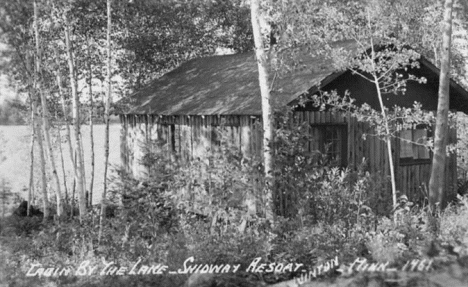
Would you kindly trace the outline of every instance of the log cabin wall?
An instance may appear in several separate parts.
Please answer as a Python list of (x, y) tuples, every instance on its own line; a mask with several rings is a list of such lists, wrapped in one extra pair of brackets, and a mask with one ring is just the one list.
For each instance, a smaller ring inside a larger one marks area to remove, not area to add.
[[(143, 164), (145, 155), (148, 151), (148, 147), (154, 152), (177, 158), (184, 161), (202, 158), (219, 147), (220, 133), (224, 135), (223, 139), (227, 140), (232, 146), (239, 149), (245, 156), (262, 155), (262, 133), (260, 123), (261, 119), (256, 116), (185, 116), (129, 115), (121, 115), (122, 128), (121, 135), (121, 159), (126, 171), (138, 178), (144, 178), (149, 170)], [(320, 130), (333, 128), (342, 129), (345, 137), (343, 162), (352, 170), (364, 164), (365, 170), (388, 181), (389, 171), (387, 150), (385, 142), (373, 135), (373, 131), (367, 123), (357, 121), (354, 117), (340, 113), (308, 111), (297, 111), (294, 117), (298, 122), (309, 122), (309, 132), (313, 138), (318, 138)], [(399, 160), (400, 140), (392, 139), (397, 189), (411, 200), (421, 203), (425, 199), (424, 191), (428, 184), (430, 173), (430, 163), (402, 165)], [(453, 198), (456, 193), (456, 155), (452, 154), (448, 157), (447, 165), (448, 175), (445, 181), (449, 198)], [(378, 191), (384, 199), (391, 191), (389, 184), (384, 189)], [(449, 143), (454, 143), (456, 139), (456, 129), (450, 129)], [(316, 142), (310, 142), (308, 148), (309, 153), (319, 149)]]
[[(402, 141), (395, 141), (395, 169), (397, 189), (404, 192), (411, 201), (423, 204), (427, 204), (429, 181), (431, 172), (432, 156), (426, 161), (417, 163), (409, 164), (402, 162), (400, 154)], [(451, 201), (456, 199), (457, 189), (457, 157), (456, 152), (452, 152), (447, 155), (445, 168), (446, 170), (446, 177), (444, 181), (446, 196), (445, 200)], [(453, 119), (453, 123), (449, 125), (448, 144), (456, 144), (457, 140), (457, 136), (456, 119)], [(435, 126), (431, 129), (435, 130)]]
[(121, 161), (126, 171), (138, 178), (144, 178), (148, 170), (143, 165), (145, 154), (151, 152), (186, 161), (203, 158), (210, 153), (218, 150), (222, 140), (227, 142), (231, 146), (238, 149), (246, 156), (261, 155), (262, 147), (262, 134), (259, 117), (249, 116), (167, 116), (145, 115), (120, 115), (122, 125), (121, 136)]

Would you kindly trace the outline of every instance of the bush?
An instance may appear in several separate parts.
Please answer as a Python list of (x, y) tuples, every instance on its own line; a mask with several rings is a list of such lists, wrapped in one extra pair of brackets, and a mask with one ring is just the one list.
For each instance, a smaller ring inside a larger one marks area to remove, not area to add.
[(4, 236), (10, 236), (14, 235), (19, 236), (29, 236), (34, 233), (42, 229), (43, 225), (42, 224), (43, 219), (40, 217), (25, 217), (12, 215), (2, 219), (0, 225), (0, 234)]
[[(86, 259), (97, 265), (101, 262), (101, 258), (125, 265), (141, 258), (143, 264), (165, 263), (172, 269), (179, 268), (185, 259), (191, 256), (195, 257), (195, 261), (210, 264), (234, 263), (249, 264), (253, 258), (262, 257), (264, 263), (279, 263), (300, 262), (311, 268), (320, 262), (339, 256), (340, 261), (351, 262), (358, 256), (379, 261), (400, 262), (421, 254), (419, 246), (431, 237), (424, 227), (424, 212), (406, 205), (399, 209), (397, 218), (386, 218), (381, 214), (389, 214), (390, 191), (387, 198), (382, 191), (386, 186), (386, 180), (365, 172), (364, 164), (356, 170), (327, 166), (326, 155), (316, 154), (314, 158), (304, 155), (304, 146), (309, 140), (301, 125), (296, 129), (279, 129), (275, 144), (276, 154), (274, 197), (277, 217), (273, 223), (265, 220), (260, 200), (263, 190), (262, 165), (257, 159), (245, 158), (234, 148), (224, 143), (209, 157), (186, 163), (172, 161), (149, 152), (144, 160), (149, 172), (147, 181), (138, 181), (119, 171), (119, 177), (112, 180), (107, 204), (118, 206), (113, 218), (105, 219), (100, 245), (98, 241), (99, 220), (96, 214), (90, 213), (80, 223), (78, 218), (70, 218), (57, 222), (47, 222), (45, 226), (31, 218), (20, 221), (2, 223), (2, 236), (9, 229), (8, 236), (22, 235), (21, 239), (9, 244), (14, 251), (25, 255), (26, 261), (38, 258), (45, 264), (78, 264)], [(459, 208), (451, 207), (442, 214), (441, 239), (467, 249), (467, 236), (468, 204), (465, 198)], [(92, 286), (120, 284), (133, 285), (155, 283), (154, 279), (140, 278), (131, 282), (108, 277), (85, 283)], [(76, 287), (83, 282), (70, 282)], [(21, 264), (12, 262), (10, 268)], [(175, 282), (167, 280), (167, 287)]]
[(455, 205), (455, 204), (448, 207), (442, 212), (440, 220), (440, 239), (458, 250), (455, 250), (462, 255), (468, 255), (468, 224), (467, 226), (468, 218), (468, 197), (466, 196), (463, 197), (459, 196), (459, 204)]
[(303, 221), (322, 222), (332, 225), (338, 219), (347, 218), (346, 224), (348, 228), (357, 223), (358, 218), (362, 219), (364, 214), (371, 216), (376, 209), (381, 214), (389, 214), (389, 209), (388, 201), (391, 193), (379, 192), (386, 190), (387, 182), (378, 176), (369, 174), (365, 169), (365, 162), (355, 170), (334, 166), (328, 157), (318, 151), (308, 152), (308, 144), (314, 140), (308, 131), (308, 123), (298, 124), (292, 124), (290, 112), (279, 116), (279, 128), (276, 133), (275, 144), (276, 153), (275, 164), (276, 203), (277, 214), (287, 217), (300, 217)]
[[(305, 167), (295, 170), (289, 169), (290, 172), (285, 171), (277, 181), (278, 186), (287, 186), (296, 192), (295, 199), (292, 203), (296, 211), (295, 217), (299, 220), (301, 226), (306, 226), (317, 223), (321, 223), (330, 225), (343, 224), (344, 230), (349, 230), (354, 229), (357, 224), (363, 227), (370, 228), (375, 227), (376, 214), (373, 210), (386, 210), (377, 208), (382, 204), (382, 199), (377, 197), (375, 191), (382, 187), (382, 182), (380, 180), (361, 169), (357, 171), (352, 171), (348, 169), (341, 169), (337, 167), (320, 167), (315, 166), (307, 168)], [(290, 213), (290, 217), (294, 216)]]

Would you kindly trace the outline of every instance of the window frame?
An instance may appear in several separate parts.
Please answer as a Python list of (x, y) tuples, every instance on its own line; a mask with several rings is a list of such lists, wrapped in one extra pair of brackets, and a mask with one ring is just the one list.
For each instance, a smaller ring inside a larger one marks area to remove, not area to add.
[[(340, 158), (341, 158), (340, 163), (335, 166), (343, 167), (343, 168), (348, 166), (348, 123), (344, 122), (340, 122), (336, 123), (328, 122), (330, 123), (309, 123), (309, 127), (310, 129), (314, 128), (318, 128), (325, 138), (327, 128), (336, 128), (341, 135), (342, 140), (339, 148)], [(324, 142), (319, 142), (320, 149), (326, 148)], [(320, 150), (324, 155), (326, 150)], [(310, 130), (308, 135), (311, 135)]]
[[(398, 151), (399, 149), (398, 156), (399, 166), (406, 166), (415, 165), (430, 164), (432, 163), (433, 153), (431, 150), (428, 150), (429, 156), (428, 158), (420, 159), (422, 158), (415, 159), (414, 157), (410, 158), (411, 157), (402, 158), (401, 155), (401, 146), (402, 142), (401, 133), (404, 130), (400, 130), (398, 133)], [(431, 127), (428, 125), (424, 124), (420, 124), (415, 127), (416, 128), (408, 129), (403, 129), (412, 131), (418, 130), (425, 130), (427, 133), (425, 138), (429, 138), (433, 136), (433, 132)], [(411, 144), (414, 145), (414, 143)]]

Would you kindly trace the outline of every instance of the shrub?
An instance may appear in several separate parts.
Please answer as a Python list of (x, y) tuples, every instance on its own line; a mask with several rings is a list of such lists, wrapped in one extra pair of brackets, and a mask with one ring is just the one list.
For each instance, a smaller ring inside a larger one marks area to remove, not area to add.
[(389, 213), (388, 201), (390, 193), (385, 193), (387, 181), (376, 175), (372, 175), (365, 171), (365, 161), (354, 170), (334, 166), (326, 154), (322, 154), (318, 151), (308, 152), (308, 144), (314, 140), (308, 131), (308, 123), (293, 124), (289, 113), (279, 115), (279, 128), (276, 133), (275, 144), (276, 154), (275, 163), (276, 205), (278, 209), (278, 214), (287, 217), (301, 217), (303, 221), (310, 220), (314, 222), (324, 222), (332, 225), (337, 219), (346, 218), (347, 228), (356, 223), (359, 218), (363, 219), (365, 214), (371, 216), (376, 209), (381, 214)]
[(407, 197), (403, 195), (398, 200), (399, 205), (394, 212), (392, 220), (386, 217), (379, 218), (375, 231), (366, 233), (366, 244), (374, 260), (385, 262), (387, 261), (391, 263), (398, 262), (402, 262), (411, 258), (424, 255), (423, 248), (428, 245), (433, 237), (427, 223), (427, 210), (414, 205), (406, 199)]
[[(304, 146), (310, 140), (304, 131), (305, 126), (300, 126), (296, 129), (279, 129), (275, 145), (276, 153), (274, 197), (277, 216), (272, 224), (266, 221), (259, 206), (263, 190), (262, 165), (256, 158), (243, 158), (237, 150), (221, 140), (218, 152), (191, 162), (178, 162), (162, 157), (148, 149), (148, 153), (144, 160), (149, 172), (146, 181), (133, 179), (120, 170), (119, 177), (112, 180), (107, 204), (118, 206), (113, 218), (106, 219), (100, 244), (98, 244), (98, 217), (91, 213), (80, 222), (75, 218), (49, 223), (41, 229), (15, 227), (15, 230), (30, 229), (34, 236), (18, 242), (14, 249), (27, 254), (34, 254), (27, 259), (40, 258), (43, 263), (57, 263), (60, 259), (76, 265), (86, 259), (97, 265), (102, 258), (126, 265), (141, 258), (143, 264), (166, 263), (172, 270), (180, 267), (184, 260), (191, 256), (198, 262), (218, 264), (227, 263), (249, 264), (254, 257), (262, 257), (265, 263), (301, 262), (311, 267), (318, 263), (338, 256), (345, 262), (354, 260), (356, 256), (372, 258), (378, 261), (398, 262), (418, 253), (414, 246), (426, 237), (427, 233), (421, 226), (422, 211), (403, 208), (398, 219), (394, 221), (380, 216), (388, 213), (390, 192), (386, 198), (383, 192), (375, 192), (386, 188), (386, 180), (365, 172), (364, 164), (355, 170), (341, 168), (328, 165), (326, 156), (318, 153), (311, 156), (304, 153)], [(451, 221), (443, 231), (443, 239), (461, 241), (466, 240), (466, 228), (461, 221), (456, 224), (451, 216), (466, 215), (468, 208), (444, 212), (444, 220)], [(111, 285), (115, 283), (112, 278), (103, 278), (99, 283)], [(130, 282), (136, 286), (147, 279)]]
[(399, 231), (390, 219), (382, 218), (376, 231), (368, 233), (366, 237), (366, 245), (373, 259), (379, 262), (390, 262), (391, 264), (397, 262), (403, 258), (403, 252), (407, 250), (408, 247), (402, 242), (405, 240), (405, 234)]
[(466, 196), (463, 197), (459, 196), (459, 205), (452, 205), (448, 207), (442, 212), (440, 220), (440, 239), (445, 242), (456, 248), (458, 252), (462, 255), (468, 255), (468, 224), (467, 226), (468, 218), (468, 197)]
[(34, 233), (42, 229), (42, 217), (24, 217), (13, 215), (3, 218), (1, 223), (2, 227), (0, 230), (2, 235), (11, 236), (11, 235), (22, 236), (29, 236)]

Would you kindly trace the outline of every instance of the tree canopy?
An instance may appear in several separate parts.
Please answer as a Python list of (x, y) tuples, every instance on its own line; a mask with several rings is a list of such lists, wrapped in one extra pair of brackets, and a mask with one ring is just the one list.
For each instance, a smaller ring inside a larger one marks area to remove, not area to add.
[[(236, 53), (252, 49), (252, 39), (249, 18), (249, 10), (242, 1), (184, 1), (180, 0), (164, 1), (135, 0), (137, 1), (116, 1), (112, 10), (115, 27), (113, 35), (115, 73), (125, 82), (125, 88), (129, 90), (140, 87), (149, 80), (191, 58), (213, 54), (218, 47), (230, 48)], [(58, 69), (65, 69), (64, 56), (63, 24), (70, 25), (75, 46), (73, 51), (79, 65), (86, 67), (88, 62), (92, 62), (94, 78), (103, 79), (103, 44), (105, 40), (105, 3), (85, 0), (65, 1), (38, 1), (40, 23), (39, 27), (42, 38), (41, 45), (45, 69), (51, 74), (49, 78), (54, 78), (52, 72)], [(34, 44), (32, 29), (32, 2), (18, 0), (16, 1), (7, 1), (0, 11), (1, 16), (0, 25), (2, 40), (10, 49), (2, 55), (9, 58), (8, 73), (16, 81), (25, 83), (23, 76), (27, 73), (27, 57), (31, 57)], [(57, 49), (62, 62), (59, 68), (54, 62), (56, 55), (53, 49)], [(77, 68), (82, 77), (86, 76), (85, 68)], [(87, 51), (89, 45), (91, 52)]]

